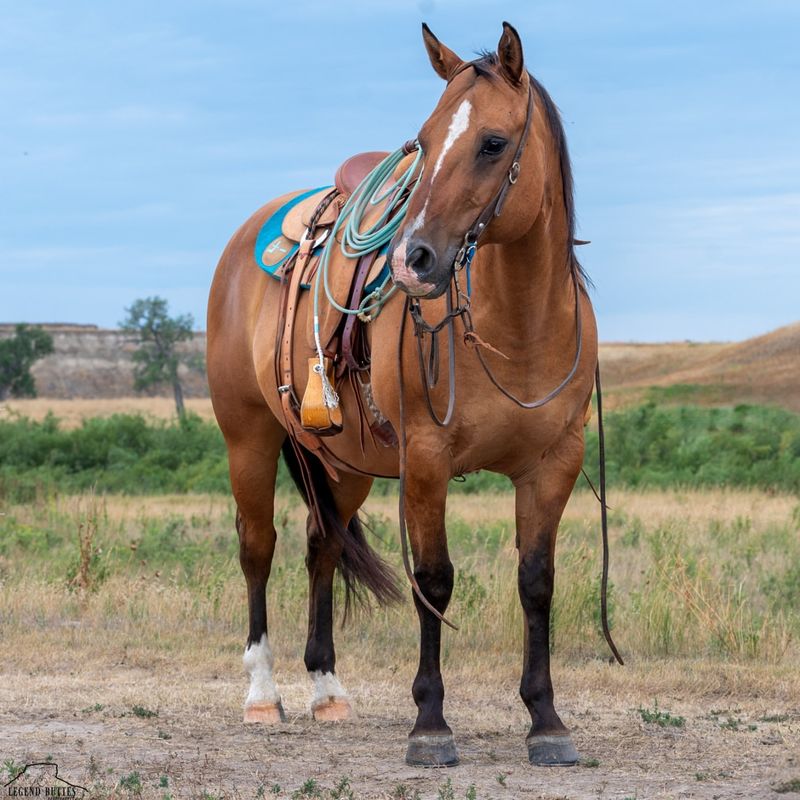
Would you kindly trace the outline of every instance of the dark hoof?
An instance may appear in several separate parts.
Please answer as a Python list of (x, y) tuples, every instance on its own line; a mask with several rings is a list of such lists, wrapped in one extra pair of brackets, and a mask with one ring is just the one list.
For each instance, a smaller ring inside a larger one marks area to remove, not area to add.
[(529, 760), (532, 765), (541, 766), (574, 766), (579, 760), (579, 755), (568, 733), (558, 735), (548, 735), (530, 736), (527, 740)]
[(406, 757), (406, 763), (412, 766), (431, 767), (448, 767), (455, 766), (459, 763), (459, 759), (454, 740), (452, 734), (438, 734), (436, 735), (418, 735), (410, 737)]

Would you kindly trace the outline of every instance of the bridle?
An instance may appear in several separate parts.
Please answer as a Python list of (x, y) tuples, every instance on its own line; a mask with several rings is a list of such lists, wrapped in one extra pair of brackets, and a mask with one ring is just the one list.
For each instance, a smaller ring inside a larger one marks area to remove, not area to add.
[[(575, 298), (575, 325), (576, 347), (571, 368), (561, 382), (544, 396), (530, 401), (521, 400), (500, 383), (487, 363), (481, 350), (485, 348), (504, 355), (482, 340), (475, 330), (472, 318), (470, 291), (462, 292), (458, 274), (466, 270), (468, 286), (470, 268), (480, 240), (492, 219), (501, 215), (509, 189), (517, 183), (521, 170), (520, 161), (528, 139), (534, 113), (534, 88), (529, 80), (526, 120), (511, 163), (494, 195), (466, 233), (451, 269), (451, 277), (446, 296), (446, 315), (434, 326), (425, 321), (419, 299), (407, 297), (401, 321), (397, 355), (399, 386), (400, 457), (399, 480), (399, 521), (404, 567), (415, 594), (423, 605), (440, 620), (454, 629), (458, 628), (432, 605), (421, 590), (411, 568), (408, 552), (405, 512), (405, 485), (407, 454), (407, 440), (405, 410), (405, 384), (402, 367), (403, 345), (407, 315), (411, 317), (414, 327), (421, 381), (429, 414), (436, 426), (445, 427), (452, 421), (456, 398), (455, 369), (455, 319), (461, 318), (464, 328), (464, 343), (470, 345), (490, 382), (506, 397), (523, 409), (541, 408), (557, 397), (569, 384), (577, 372), (582, 352), (581, 286), (576, 270), (571, 269)], [(603, 566), (601, 596), (601, 621), (606, 640), (618, 663), (624, 663), (610, 635), (607, 617), (608, 538), (607, 531), (607, 507), (605, 501), (605, 474), (599, 368), (599, 363), (596, 369), (601, 450), (600, 477), (601, 524), (603, 536)], [(446, 327), (448, 339), (448, 404), (445, 416), (440, 418), (434, 408), (430, 393), (438, 381), (438, 333)], [(431, 339), (427, 367), (422, 342), (427, 333)], [(476, 62), (463, 63), (450, 77), (448, 83)]]

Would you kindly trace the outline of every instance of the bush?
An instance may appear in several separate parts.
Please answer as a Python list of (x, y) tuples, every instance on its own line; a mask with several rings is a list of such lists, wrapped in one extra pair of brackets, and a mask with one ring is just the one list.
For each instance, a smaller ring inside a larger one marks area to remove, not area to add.
[[(157, 421), (136, 414), (88, 419), (76, 430), (62, 430), (53, 415), (38, 423), (25, 418), (0, 421), (0, 496), (26, 503), (44, 492), (81, 492), (93, 487), (99, 492), (144, 494), (230, 491), (226, 450), (220, 431), (215, 424), (190, 413), (178, 422)], [(800, 493), (800, 416), (781, 409), (759, 406), (738, 406), (734, 408), (662, 407), (652, 402), (606, 415), (606, 452), (609, 483), (613, 486), (646, 487), (757, 487)], [(511, 483), (503, 476), (482, 472), (451, 482), (453, 492), (509, 491)], [(598, 480), (596, 431), (587, 431), (585, 468), (595, 484)], [(395, 481), (377, 480), (375, 493), (395, 492)], [(278, 475), (278, 488), (288, 488), (292, 483), (282, 463)]]

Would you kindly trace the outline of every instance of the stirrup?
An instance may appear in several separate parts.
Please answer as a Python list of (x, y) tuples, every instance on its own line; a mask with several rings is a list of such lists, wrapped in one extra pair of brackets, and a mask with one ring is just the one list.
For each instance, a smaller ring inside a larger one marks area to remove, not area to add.
[[(308, 358), (308, 380), (300, 409), (301, 423), (304, 428), (321, 436), (334, 435), (342, 431), (343, 425), (343, 419), (341, 403), (331, 408), (325, 404), (324, 398), (322, 377), (318, 369), (320, 360), (316, 357)], [(327, 356), (324, 360), (325, 372), (329, 382), (333, 385), (333, 366), (331, 361)]]

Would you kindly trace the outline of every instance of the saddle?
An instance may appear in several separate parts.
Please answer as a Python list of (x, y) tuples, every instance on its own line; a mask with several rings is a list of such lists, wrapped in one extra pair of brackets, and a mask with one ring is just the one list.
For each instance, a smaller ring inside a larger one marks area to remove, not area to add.
[[(259, 267), (281, 282), (282, 288), (277, 334), (275, 370), (287, 427), (297, 441), (318, 456), (332, 477), (338, 480), (337, 470), (349, 466), (341, 464), (324, 445), (321, 437), (336, 435), (342, 430), (343, 419), (341, 406), (325, 403), (326, 382), (330, 387), (340, 387), (348, 380), (352, 386), (360, 408), (363, 448), (364, 422), (374, 441), (384, 446), (397, 446), (397, 438), (392, 427), (372, 402), (369, 373), (370, 355), (364, 327), (372, 319), (369, 315), (343, 314), (328, 299), (345, 308), (357, 309), (364, 298), (385, 282), (388, 275), (385, 247), (354, 258), (347, 258), (341, 250), (341, 231), (329, 242), (342, 208), (361, 183), (389, 154), (382, 152), (365, 152), (349, 157), (336, 171), (334, 185), (302, 192), (283, 205), (263, 224), (256, 241), (255, 260)], [(317, 357), (308, 359), (308, 383), (301, 402), (295, 394), (293, 347), (296, 325), (307, 321), (298, 319), (297, 311), (301, 292), (309, 289), (319, 294), (317, 334), (310, 318), (306, 325), (307, 345), (315, 352), (317, 335), (324, 355), (324, 376)], [(385, 203), (371, 207), (362, 220), (361, 230), (371, 225), (385, 210)], [(325, 245), (331, 247), (327, 256), (327, 277), (319, 267)], [(404, 159), (395, 170), (395, 176), (403, 174), (409, 165)], [(324, 279), (326, 285), (315, 285)]]

